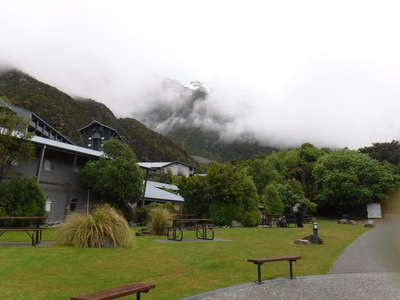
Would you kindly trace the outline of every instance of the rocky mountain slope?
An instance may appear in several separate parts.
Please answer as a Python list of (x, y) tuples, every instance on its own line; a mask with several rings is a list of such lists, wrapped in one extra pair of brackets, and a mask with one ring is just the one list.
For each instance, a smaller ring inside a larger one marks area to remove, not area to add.
[(223, 133), (227, 133), (228, 124), (234, 121), (225, 115), (210, 108), (209, 90), (206, 86), (199, 82), (191, 82), (185, 86), (178, 82), (173, 80), (165, 80), (161, 85), (159, 91), (154, 94), (147, 109), (134, 116), (154, 130), (168, 137), (179, 145), (192, 155), (205, 157), (216, 160), (225, 161), (247, 159), (256, 154), (261, 153), (269, 153), (274, 150), (272, 147), (261, 145), (250, 132), (228, 139), (224, 138)]
[(82, 142), (78, 130), (93, 120), (97, 120), (116, 129), (122, 135), (126, 138), (128, 143), (135, 152), (140, 160), (145, 161), (164, 161), (179, 160), (191, 163), (195, 163), (189, 154), (169, 139), (151, 130), (138, 121), (132, 118), (116, 118), (110, 109), (103, 104), (90, 99), (75, 99), (54, 87), (39, 81), (28, 75), (16, 70), (8, 70), (0, 73), (0, 96), (7, 96), (14, 104), (32, 111), (37, 114), (65, 135), (78, 144)]

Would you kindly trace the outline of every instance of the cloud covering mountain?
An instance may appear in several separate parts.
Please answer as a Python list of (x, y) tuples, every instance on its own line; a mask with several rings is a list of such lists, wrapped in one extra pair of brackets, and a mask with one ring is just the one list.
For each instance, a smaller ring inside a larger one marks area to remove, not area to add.
[[(156, 111), (165, 114), (163, 121), (154, 125), (161, 131), (172, 127), (178, 122), (204, 126), (219, 131), (224, 139), (248, 136), (268, 145), (291, 146), (308, 141), (319, 145), (359, 147), (377, 141), (385, 141), (400, 137), (400, 120), (397, 116), (400, 109), (398, 80), (400, 73), (400, 43), (396, 38), (400, 20), (397, 15), (399, 4), (391, 1), (337, 1), (330, 3), (315, 1), (252, 2), (244, 1), (151, 1), (141, 2), (123, 1), (115, 3), (107, 1), (23, 1), (17, 0), (3, 4), (0, 22), (0, 64), (16, 67), (73, 95), (97, 99), (105, 103), (120, 116), (139, 116), (151, 123)], [(181, 86), (196, 79), (208, 86), (207, 98), (192, 102), (189, 89)]]

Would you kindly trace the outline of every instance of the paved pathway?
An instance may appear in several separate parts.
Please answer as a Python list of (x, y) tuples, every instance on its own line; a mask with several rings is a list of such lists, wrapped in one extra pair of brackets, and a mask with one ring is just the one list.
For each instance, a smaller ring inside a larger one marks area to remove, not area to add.
[(279, 299), (294, 300), (330, 300), (334, 299), (347, 300), (365, 300), (370, 299), (377, 300), (400, 299), (400, 287), (395, 286), (396, 282), (399, 282), (397, 276), (392, 273), (360, 273), (358, 274), (336, 274), (300, 277), (295, 280), (281, 279), (270, 280), (261, 285), (251, 283), (215, 291), (183, 299), (184, 300), (271, 300)]
[(343, 251), (329, 273), (357, 273), (380, 272), (393, 272), (400, 271), (399, 251), (394, 243), (394, 239), (398, 234), (397, 228), (400, 228), (398, 223), (393, 222), (378, 223), (378, 226), (368, 231), (362, 235)]
[(379, 300), (400, 299), (400, 275), (394, 272), (400, 270), (397, 254), (393, 240), (399, 224), (384, 223), (365, 233), (356, 240), (341, 254), (328, 275), (307, 276), (299, 277), (295, 280), (281, 279), (270, 280), (261, 285), (250, 283), (218, 290), (186, 298), (182, 300), (273, 300), (277, 299), (298, 300), (315, 300), (320, 299), (329, 300), (333, 299), (366, 300), (370, 299)]

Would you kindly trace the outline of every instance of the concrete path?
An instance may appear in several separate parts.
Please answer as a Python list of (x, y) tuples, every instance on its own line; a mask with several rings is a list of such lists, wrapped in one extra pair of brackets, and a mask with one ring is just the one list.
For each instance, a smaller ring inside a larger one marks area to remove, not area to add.
[(346, 248), (335, 263), (328, 275), (307, 276), (299, 277), (294, 280), (282, 279), (270, 280), (261, 285), (250, 283), (213, 291), (183, 299), (188, 300), (272, 300), (278, 299), (297, 300), (315, 300), (320, 299), (329, 300), (334, 299), (365, 300), (372, 299), (377, 300), (400, 299), (400, 290), (399, 261), (399, 254), (393, 241), (398, 235), (399, 224), (386, 222), (381, 224), (362, 235)]
[(394, 240), (398, 235), (399, 224), (392, 221), (384, 223), (377, 223), (377, 226), (363, 234), (344, 250), (335, 263), (330, 271), (331, 274), (348, 273), (359, 273), (382, 272), (395, 272), (400, 271), (400, 261), (399, 257), (400, 253), (395, 244)]
[(250, 283), (238, 286), (222, 289), (183, 299), (184, 300), (279, 300), (283, 299), (288, 300), (340, 300), (365, 300), (369, 299), (377, 300), (400, 299), (400, 288), (397, 284), (399, 281), (397, 275), (390, 273), (363, 273), (361, 274), (336, 274), (300, 277), (294, 280), (280, 279), (270, 280), (261, 285)]

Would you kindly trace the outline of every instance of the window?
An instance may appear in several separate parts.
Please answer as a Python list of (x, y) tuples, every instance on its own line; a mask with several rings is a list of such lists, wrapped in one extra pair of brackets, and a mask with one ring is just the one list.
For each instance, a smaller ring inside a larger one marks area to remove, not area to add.
[(184, 170), (181, 166), (178, 166), (178, 171), (177, 172), (178, 176), (182, 176), (185, 175)]
[(96, 150), (100, 150), (101, 144), (100, 138), (93, 138), (92, 149)]
[(43, 169), (43, 170), (48, 171), (52, 171), (54, 169), (53, 162), (54, 161), (48, 160), (44, 160)]
[(80, 169), (78, 165), (78, 158), (76, 155), (73, 160), (73, 172), (78, 173), (80, 172)]
[(51, 211), (52, 203), (51, 199), (47, 198), (45, 206), (45, 210), (46, 212), (50, 212)]
[(74, 198), (74, 200), (73, 198), (70, 202), (69, 210), (72, 212), (74, 212), (76, 209), (78, 204), (78, 200)]

